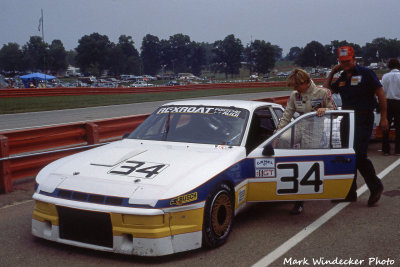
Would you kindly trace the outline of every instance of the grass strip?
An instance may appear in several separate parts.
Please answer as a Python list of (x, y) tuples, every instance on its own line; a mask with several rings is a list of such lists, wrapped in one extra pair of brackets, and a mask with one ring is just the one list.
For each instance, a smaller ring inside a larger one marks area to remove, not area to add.
[(280, 87), (274, 87), (272, 88), (246, 88), (224, 89), (213, 89), (189, 91), (158, 93), (129, 94), (103, 95), (91, 95), (69, 96), (51, 96), (31, 97), (9, 98), (0, 98), (0, 114), (6, 114), (43, 111), (67, 109), (101, 106), (136, 103), (180, 99), (221, 95), (253, 93), (288, 90), (290, 88)]

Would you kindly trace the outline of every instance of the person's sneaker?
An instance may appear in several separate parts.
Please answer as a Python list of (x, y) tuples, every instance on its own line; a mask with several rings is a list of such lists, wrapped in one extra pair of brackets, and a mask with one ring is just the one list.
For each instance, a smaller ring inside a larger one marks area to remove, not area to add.
[(384, 152), (383, 155), (385, 156), (389, 156), (391, 154), (387, 152)]
[(383, 185), (380, 185), (379, 189), (375, 190), (377, 191), (371, 192), (371, 194), (368, 200), (368, 206), (372, 206), (379, 201), (380, 198), (384, 188), (383, 189)]
[(297, 215), (301, 213), (302, 213), (302, 212), (304, 208), (303, 209), (303, 205), (302, 201), (301, 203), (297, 203), (297, 201), (294, 206), (290, 212), (291, 215)]

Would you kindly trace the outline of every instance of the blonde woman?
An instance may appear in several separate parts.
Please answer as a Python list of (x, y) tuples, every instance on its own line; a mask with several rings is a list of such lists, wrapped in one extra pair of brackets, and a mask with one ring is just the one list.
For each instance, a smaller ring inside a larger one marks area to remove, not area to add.
[[(323, 116), (326, 110), (336, 109), (329, 90), (321, 87), (317, 87), (311, 79), (310, 75), (304, 70), (296, 67), (289, 75), (286, 84), (294, 89), (291, 94), (284, 112), (279, 122), (277, 129), (278, 130), (286, 126), (292, 119), (295, 112), (299, 113), (301, 115), (310, 112), (316, 111), (318, 116)], [(310, 134), (304, 134), (302, 137), (301, 148), (311, 148), (306, 145), (312, 143), (313, 136)], [(296, 215), (301, 213), (304, 208), (303, 201), (297, 201), (290, 213)]]

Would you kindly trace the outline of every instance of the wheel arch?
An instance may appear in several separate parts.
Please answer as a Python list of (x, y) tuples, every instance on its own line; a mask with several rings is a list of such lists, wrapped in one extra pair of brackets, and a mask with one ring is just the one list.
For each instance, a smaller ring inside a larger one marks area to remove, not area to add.
[(235, 202), (235, 193), (233, 183), (227, 180), (223, 180), (215, 185), (209, 192), (206, 199), (203, 217), (203, 238), (202, 245), (211, 248), (220, 246), (225, 243), (231, 231), (233, 223)]

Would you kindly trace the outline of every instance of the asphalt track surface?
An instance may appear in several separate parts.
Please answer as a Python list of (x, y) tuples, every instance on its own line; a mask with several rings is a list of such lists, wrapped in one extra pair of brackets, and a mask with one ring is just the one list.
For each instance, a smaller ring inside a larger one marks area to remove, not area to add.
[[(234, 228), (226, 244), (216, 249), (200, 249), (168, 256), (151, 258), (113, 254), (59, 244), (35, 238), (31, 234), (31, 215), (34, 203), (31, 199), (34, 184), (29, 182), (16, 185), (14, 192), (0, 196), (0, 266), (268, 266), (400, 266), (400, 156), (382, 156), (379, 142), (372, 142), (369, 149), (369, 155), (385, 187), (381, 200), (373, 207), (367, 207), (369, 191), (362, 193), (364, 182), (360, 174), (358, 178), (359, 194), (358, 202), (334, 204), (329, 201), (310, 201), (305, 203), (305, 211), (299, 216), (288, 215), (293, 203), (286, 202), (264, 203), (251, 204), (235, 217)], [(329, 264), (317, 263), (320, 259), (333, 261)], [(24, 128), (23, 124), (15, 128)], [(248, 99), (263, 98), (261, 97), (252, 97)], [(142, 111), (147, 114), (152, 111)]]

